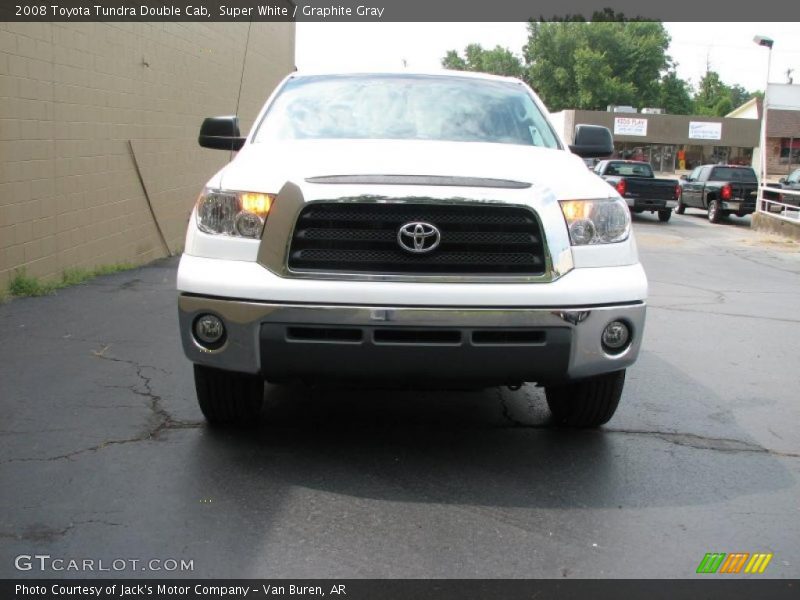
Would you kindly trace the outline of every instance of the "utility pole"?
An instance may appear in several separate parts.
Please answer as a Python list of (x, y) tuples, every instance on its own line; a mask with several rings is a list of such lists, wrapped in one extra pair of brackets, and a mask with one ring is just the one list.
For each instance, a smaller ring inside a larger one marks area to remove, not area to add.
[[(766, 181), (767, 175), (767, 135), (768, 97), (772, 50), (774, 42), (771, 38), (764, 36), (758, 35), (752, 40), (758, 45), (768, 48), (768, 54), (765, 87), (761, 119), (760, 142), (760, 184), (762, 191), (760, 196), (763, 200), (763, 187), (767, 185)], [(761, 201), (757, 210), (761, 210)]]

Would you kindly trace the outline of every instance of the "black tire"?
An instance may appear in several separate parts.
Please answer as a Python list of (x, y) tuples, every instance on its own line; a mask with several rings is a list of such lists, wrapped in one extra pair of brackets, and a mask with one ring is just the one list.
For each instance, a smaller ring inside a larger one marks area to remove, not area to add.
[(264, 380), (259, 376), (215, 369), (205, 366), (194, 364), (194, 373), (196, 392), (200, 408), (207, 421), (212, 424), (252, 425), (256, 423), (263, 404), (264, 390)]
[(618, 406), (625, 380), (625, 370), (596, 376), (564, 385), (546, 387), (546, 399), (555, 423), (562, 426), (580, 428), (596, 428), (608, 422), (614, 414)]
[(719, 223), (723, 215), (723, 213), (720, 202), (716, 198), (708, 201), (708, 220), (712, 223)]
[(686, 209), (686, 205), (682, 203), (682, 198), (678, 199), (677, 207), (675, 208), (675, 212), (678, 214), (684, 214)]
[(668, 222), (671, 217), (672, 211), (673, 210), (669, 209), (667, 210), (663, 210), (658, 212), (658, 218), (660, 222)]

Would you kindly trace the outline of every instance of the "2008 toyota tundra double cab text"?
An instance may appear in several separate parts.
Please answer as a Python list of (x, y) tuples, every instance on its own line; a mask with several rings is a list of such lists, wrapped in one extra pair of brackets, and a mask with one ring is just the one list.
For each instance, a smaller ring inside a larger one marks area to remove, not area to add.
[(238, 151), (234, 159), (210, 179), (193, 209), (178, 274), (180, 330), (185, 353), (193, 363), (200, 410), (211, 423), (247, 422), (256, 418), (263, 403), (264, 382), (352, 382), (411, 387), (434, 385), (483, 386), (535, 382), (545, 388), (547, 402), (557, 424), (590, 428), (607, 422), (617, 409), (627, 369), (638, 357), (645, 322), (647, 281), (637, 256), (628, 206), (615, 190), (586, 168), (580, 157), (608, 156), (614, 149), (611, 134), (606, 128), (578, 125), (573, 146), (566, 145), (536, 94), (520, 80), (457, 72), (403, 73), (290, 74), (267, 101), (247, 137), (240, 137), (237, 117), (211, 117), (202, 124), (199, 141), (204, 147)]

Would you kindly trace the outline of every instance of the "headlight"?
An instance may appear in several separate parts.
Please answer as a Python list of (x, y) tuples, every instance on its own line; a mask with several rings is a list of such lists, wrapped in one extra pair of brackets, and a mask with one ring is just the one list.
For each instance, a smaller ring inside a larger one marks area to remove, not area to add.
[(206, 189), (199, 197), (196, 211), (198, 228), (205, 233), (251, 238), (260, 238), (265, 222), (275, 198), (273, 194)]
[(625, 201), (619, 198), (607, 198), (609, 199), (560, 201), (560, 205), (568, 228), (572, 245), (606, 244), (624, 241), (629, 237), (631, 223), (630, 214)]

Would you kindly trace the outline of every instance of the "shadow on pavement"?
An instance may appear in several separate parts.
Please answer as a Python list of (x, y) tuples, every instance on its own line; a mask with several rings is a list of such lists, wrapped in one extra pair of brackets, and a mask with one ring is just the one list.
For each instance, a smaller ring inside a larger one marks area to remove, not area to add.
[[(647, 507), (717, 503), (736, 497), (790, 486), (793, 480), (776, 457), (748, 441), (732, 442), (747, 437), (734, 423), (726, 423), (717, 438), (677, 433), (667, 427), (662, 431), (624, 427), (627, 419), (615, 419), (603, 429), (592, 431), (563, 430), (550, 427), (541, 391), (527, 386), (517, 394), (495, 388), (477, 392), (451, 392), (323, 389), (267, 386), (267, 408), (260, 426), (254, 429), (241, 431), (206, 428), (196, 440), (192, 455), (197, 457), (198, 477), (226, 478), (234, 468), (248, 484), (248, 494), (256, 496), (276, 485), (300, 486), (337, 494), (394, 501), (489, 506), (562, 508)], [(652, 355), (647, 358), (650, 372), (660, 368), (660, 381), (669, 382), (676, 397), (696, 403), (697, 418), (714, 411), (714, 394)], [(650, 400), (647, 385), (631, 380), (619, 412), (631, 411), (635, 423), (639, 404), (669, 412), (670, 395)], [(524, 418), (503, 416), (510, 411)]]

